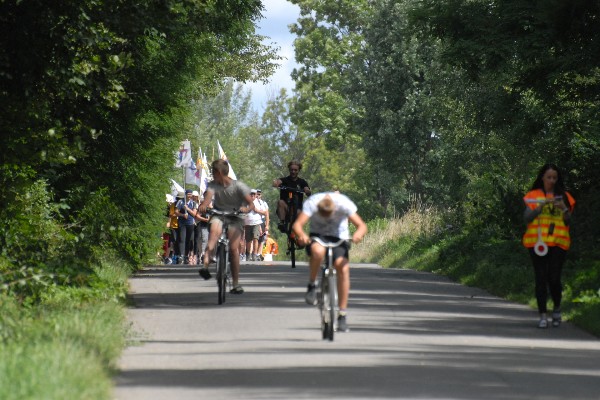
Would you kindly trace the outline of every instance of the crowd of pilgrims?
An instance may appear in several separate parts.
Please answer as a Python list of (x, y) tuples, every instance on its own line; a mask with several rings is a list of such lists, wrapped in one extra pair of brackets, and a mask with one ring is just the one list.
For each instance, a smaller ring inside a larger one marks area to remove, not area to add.
[[(201, 265), (208, 238), (208, 215), (200, 212), (199, 205), (203, 199), (199, 192), (187, 189), (177, 193), (175, 197), (171, 194), (166, 194), (167, 208), (166, 215), (167, 219), (166, 230), (163, 234), (163, 245), (162, 263), (167, 264), (186, 264)], [(245, 218), (245, 227), (251, 231), (258, 232), (257, 236), (252, 234), (248, 240), (242, 240), (240, 244), (240, 255), (241, 261), (270, 261), (278, 252), (277, 242), (269, 236), (268, 228), (269, 224), (269, 206), (262, 198), (262, 191), (258, 189), (251, 189), (251, 195), (254, 199), (255, 211), (250, 212)]]

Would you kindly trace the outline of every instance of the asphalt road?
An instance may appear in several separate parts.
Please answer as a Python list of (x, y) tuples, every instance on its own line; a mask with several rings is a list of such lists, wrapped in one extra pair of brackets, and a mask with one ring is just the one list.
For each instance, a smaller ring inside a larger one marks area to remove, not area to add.
[(185, 266), (159, 266), (146, 268), (130, 280), (133, 305), (128, 312), (135, 342), (126, 349), (120, 361), (114, 397), (121, 400), (162, 399), (382, 399), (555, 399), (559, 400), (600, 399), (600, 340), (566, 322), (559, 328), (537, 329), (537, 312), (529, 308), (494, 297), (481, 290), (453, 283), (440, 276), (408, 270), (391, 270), (372, 265), (351, 265), (352, 288), (348, 318), (350, 333), (336, 333), (334, 342), (322, 341), (318, 311), (303, 301), (308, 272), (305, 263), (294, 269), (283, 263), (249, 263), (242, 266), (241, 281), (247, 293), (228, 296), (226, 304), (218, 306), (215, 279), (205, 281), (198, 277), (196, 268)]

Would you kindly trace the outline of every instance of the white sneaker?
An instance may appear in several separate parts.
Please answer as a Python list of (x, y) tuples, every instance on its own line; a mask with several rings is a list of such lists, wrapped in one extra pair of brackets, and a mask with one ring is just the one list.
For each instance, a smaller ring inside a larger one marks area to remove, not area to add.
[(240, 261), (246, 261), (246, 259), (245, 254), (240, 254)]
[(546, 318), (543, 318), (539, 320), (538, 327), (539, 328), (543, 329), (548, 328), (548, 322)]

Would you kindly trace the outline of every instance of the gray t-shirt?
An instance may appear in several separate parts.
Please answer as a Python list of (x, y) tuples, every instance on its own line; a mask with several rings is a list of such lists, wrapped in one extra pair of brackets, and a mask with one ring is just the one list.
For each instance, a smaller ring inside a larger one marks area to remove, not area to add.
[[(310, 218), (310, 233), (329, 236), (337, 237), (341, 239), (350, 239), (350, 235), (348, 225), (348, 217), (357, 212), (357, 206), (346, 196), (342, 194), (333, 192), (315, 194), (309, 197), (303, 204), (302, 212)], [(317, 205), (326, 195), (330, 195), (336, 207), (335, 210), (329, 218), (324, 218), (319, 214)]]
[(250, 188), (244, 183), (238, 180), (232, 180), (230, 185), (227, 188), (213, 181), (209, 182), (206, 190), (213, 193), (213, 207), (218, 210), (223, 211), (232, 211), (237, 210), (246, 205), (246, 197), (250, 192)]

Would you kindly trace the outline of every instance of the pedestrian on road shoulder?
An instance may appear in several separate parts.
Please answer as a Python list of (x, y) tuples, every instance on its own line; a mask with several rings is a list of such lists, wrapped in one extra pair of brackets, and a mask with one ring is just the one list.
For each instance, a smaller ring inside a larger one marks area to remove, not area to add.
[(571, 194), (565, 190), (562, 174), (555, 164), (546, 164), (540, 169), (531, 189), (524, 197), (525, 206), (524, 219), (527, 224), (527, 228), (522, 240), (523, 245), (528, 249), (533, 264), (535, 279), (535, 292), (539, 316), (538, 328), (548, 328), (547, 309), (548, 290), (553, 302), (552, 324), (555, 328), (561, 325), (561, 316), (562, 284), (561, 280), (562, 268), (571, 243), (570, 234), (570, 223), (575, 201)]

